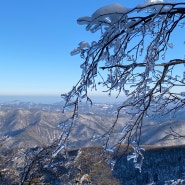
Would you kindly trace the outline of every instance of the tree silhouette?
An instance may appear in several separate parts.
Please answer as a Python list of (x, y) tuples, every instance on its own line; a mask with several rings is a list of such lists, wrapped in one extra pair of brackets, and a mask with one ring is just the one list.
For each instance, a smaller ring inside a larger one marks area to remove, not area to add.
[(67, 121), (62, 124), (62, 131), (61, 143), (65, 143), (68, 137), (78, 115), (78, 109), (79, 103), (83, 100), (92, 103), (89, 93), (90, 90), (96, 90), (98, 85), (104, 88), (104, 93), (110, 95), (115, 92), (117, 96), (125, 95), (127, 99), (122, 101), (122, 105), (118, 107), (115, 121), (112, 126), (102, 138), (106, 138), (105, 148), (109, 148), (109, 139), (114, 130), (122, 110), (127, 107), (127, 112), (132, 118), (125, 124), (120, 132), (120, 140), (114, 145), (116, 146), (127, 141), (134, 149), (134, 153), (128, 159), (134, 159), (136, 165), (140, 170), (143, 158), (140, 143), (140, 138), (142, 133), (143, 121), (144, 117), (151, 117), (157, 114), (164, 116), (169, 113), (174, 113), (185, 106), (185, 78), (184, 63), (185, 65), (184, 52), (179, 56), (175, 53), (175, 58), (170, 58), (169, 52), (173, 52), (176, 47), (180, 48), (184, 47), (185, 38), (180, 38), (177, 45), (173, 44), (178, 40), (177, 35), (184, 30), (185, 20), (185, 3), (167, 3), (160, 0), (156, 1), (152, 0), (132, 8), (126, 8), (119, 4), (114, 4), (103, 7), (97, 10), (89, 18), (88, 16), (82, 17), (77, 20), (78, 24), (86, 26), (86, 30), (93, 33), (98, 32), (101, 34), (98, 40), (91, 43), (84, 41), (80, 42), (77, 48), (72, 51), (70, 55), (80, 54), (83, 61), (81, 65), (82, 73), (79, 82), (74, 86), (70, 92), (61, 95), (65, 102), (64, 109), (69, 107), (73, 109), (73, 113), (70, 118), (71, 122)]

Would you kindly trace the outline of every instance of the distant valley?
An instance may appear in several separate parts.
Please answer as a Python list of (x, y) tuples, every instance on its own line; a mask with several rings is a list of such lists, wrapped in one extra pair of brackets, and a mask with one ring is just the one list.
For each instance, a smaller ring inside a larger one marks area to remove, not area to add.
[[(62, 120), (62, 104), (61, 102), (53, 104), (34, 104), (34, 103), (14, 101), (14, 102), (3, 104), (0, 105), (0, 137), (7, 137), (6, 141), (8, 146), (13, 147), (13, 146), (26, 147), (43, 146), (53, 141), (60, 136), (60, 130), (58, 127)], [(116, 111), (118, 104), (105, 104), (101, 103), (99, 104), (95, 104), (91, 107), (90, 105), (84, 104), (80, 107), (80, 114), (75, 126), (74, 127), (70, 137), (73, 147), (90, 146), (100, 144), (102, 143), (99, 141), (92, 141), (93, 135), (102, 135), (110, 128), (113, 123), (115, 119)], [(141, 144), (148, 145), (159, 145), (163, 146), (181, 144), (185, 144), (185, 138), (176, 139), (172, 139), (168, 134), (171, 127), (177, 132), (181, 134), (185, 134), (185, 110), (180, 110), (171, 121), (168, 117), (158, 120), (154, 120), (150, 118), (146, 118), (143, 125), (142, 131)], [(120, 130), (125, 123), (131, 118), (123, 111), (119, 120), (118, 119), (118, 124), (112, 136), (112, 140), (113, 142), (119, 139), (118, 136)]]
[[(97, 138), (105, 133), (111, 127), (115, 120), (116, 110), (119, 104), (113, 104), (97, 103), (92, 106), (85, 104), (81, 104), (79, 117), (72, 130), (70, 136), (70, 144), (69, 159), (72, 165), (67, 167), (64, 164), (64, 157), (59, 155), (52, 158), (52, 149), (47, 146), (60, 136), (61, 131), (58, 125), (63, 121), (62, 106), (62, 102), (51, 104), (37, 104), (29, 102), (24, 102), (15, 101), (0, 105), (0, 136), (1, 140), (0, 157), (0, 171), (2, 175), (0, 178), (0, 182), (3, 181), (8, 184), (13, 184), (17, 185), (20, 181), (20, 175), (23, 171), (24, 161), (24, 157), (27, 156), (26, 151), (31, 155), (38, 151), (42, 151), (42, 147), (46, 149), (36, 155), (36, 161), (33, 155), (34, 162), (31, 169), (30, 174), (34, 174), (30, 179), (37, 183), (41, 181), (47, 184), (74, 184), (76, 178), (82, 178), (86, 173), (90, 178), (93, 185), (107, 185), (111, 184), (115, 185), (148, 184), (172, 184), (173, 182), (181, 184), (185, 183), (185, 170), (184, 166), (185, 162), (184, 158), (185, 152), (185, 138), (174, 139), (169, 133), (171, 127), (176, 132), (185, 136), (185, 110), (181, 110), (170, 120), (168, 116), (162, 117), (157, 116), (153, 119), (149, 117), (145, 118), (142, 129), (141, 144), (145, 145), (144, 160), (141, 174), (135, 169), (132, 161), (127, 162), (127, 157), (128, 153), (121, 152), (111, 153), (106, 152), (102, 149), (103, 141)], [(119, 133), (125, 123), (130, 120), (125, 108), (121, 113), (117, 124), (110, 141), (112, 143), (117, 142), (119, 138)], [(110, 163), (112, 160), (117, 162), (111, 172)], [(70, 109), (67, 113), (70, 114)], [(35, 178), (36, 175), (40, 178)]]

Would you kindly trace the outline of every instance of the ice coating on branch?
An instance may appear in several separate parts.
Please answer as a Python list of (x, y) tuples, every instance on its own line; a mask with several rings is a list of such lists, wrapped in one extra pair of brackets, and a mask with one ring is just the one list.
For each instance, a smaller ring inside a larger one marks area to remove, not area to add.
[[(162, 0), (146, 0), (146, 3), (138, 5), (137, 7), (140, 8), (144, 8), (149, 5), (156, 4), (164, 3), (164, 1)], [(158, 9), (162, 7), (161, 5), (157, 5), (151, 8), (157, 8)], [(166, 10), (166, 5), (165, 8)], [(139, 11), (140, 11), (140, 10), (139, 9)]]
[(129, 11), (129, 9), (117, 3), (109, 5), (100, 8), (93, 13), (91, 17), (86, 16), (82, 17), (77, 20), (77, 23), (82, 25), (83, 24), (87, 24), (86, 28), (87, 32), (89, 29), (92, 33), (93, 32), (97, 31), (100, 27), (102, 25), (108, 25), (113, 24), (122, 16)]
[(160, 11), (169, 11), (170, 7), (169, 6), (165, 6), (163, 5), (164, 1), (162, 0), (147, 0), (146, 2), (148, 3), (146, 5), (154, 4), (150, 9), (149, 7), (148, 12), (156, 12), (156, 13)]
[(71, 54), (72, 56), (78, 54), (84, 49), (86, 49), (90, 47), (90, 46), (87, 42), (83, 41), (81, 42), (80, 42), (78, 47), (72, 51), (71, 50)]
[(115, 14), (119, 13), (123, 14), (121, 13), (126, 13), (129, 9), (117, 3), (114, 4), (108, 5), (103, 7), (99, 9), (93, 13), (92, 18), (94, 18), (94, 19), (106, 14), (112, 14), (117, 13)]
[(143, 151), (145, 151), (145, 149), (141, 147), (134, 141), (132, 143), (132, 147), (134, 151), (133, 152), (133, 153), (127, 156), (127, 161), (133, 160), (134, 166), (134, 167), (139, 169), (139, 170), (141, 174), (141, 170), (143, 162), (144, 157), (143, 155)]
[(161, 3), (165, 1), (162, 0), (147, 0), (147, 3)]
[[(185, 86), (185, 72), (181, 71), (181, 76), (177, 76), (176, 73), (172, 73), (173, 67), (178, 64), (184, 65), (184, 59), (176, 59), (168, 61), (165, 57), (168, 49), (176, 48), (170, 38), (171, 33), (175, 27), (179, 20), (179, 26), (185, 26), (184, 21), (180, 13), (175, 12), (182, 12), (181, 4), (176, 5), (173, 3), (165, 3), (161, 0), (148, 0), (143, 4), (131, 9), (126, 8), (118, 4), (114, 4), (103, 7), (94, 12), (92, 16), (79, 18), (77, 23), (86, 25), (86, 30), (93, 32), (99, 31), (101, 36), (90, 44), (86, 42), (81, 42), (71, 54), (79, 54), (83, 58), (83, 62), (80, 66), (82, 70), (81, 79), (71, 92), (64, 96), (67, 101), (66, 108), (69, 104), (78, 107), (78, 101), (72, 101), (74, 97), (80, 100), (88, 97), (88, 89), (97, 90), (97, 85), (102, 85), (109, 94), (115, 90), (119, 97), (122, 93), (128, 97), (119, 108), (117, 112), (117, 118), (124, 111), (132, 119), (123, 125), (115, 144), (109, 143), (110, 138), (114, 134), (118, 118), (114, 123), (110, 130), (102, 137), (95, 133), (90, 141), (101, 142), (105, 150), (112, 152), (115, 150), (111, 147), (128, 141), (130, 144), (131, 138), (136, 142), (131, 144), (133, 151), (126, 159), (133, 160), (134, 166), (141, 171), (142, 164), (144, 159), (143, 150), (140, 146), (140, 138), (142, 133), (143, 119), (149, 117), (155, 117), (155, 114), (165, 116), (171, 111), (167, 106), (174, 107), (172, 113), (184, 106), (185, 91), (181, 88)], [(172, 93), (179, 85), (183, 92)], [(63, 132), (66, 133), (70, 130), (63, 126)], [(184, 2), (182, 6), (185, 6)]]
[(64, 145), (60, 145), (62, 146), (59, 146), (55, 152), (53, 153), (53, 157), (55, 157), (60, 153), (63, 148), (64, 150)]

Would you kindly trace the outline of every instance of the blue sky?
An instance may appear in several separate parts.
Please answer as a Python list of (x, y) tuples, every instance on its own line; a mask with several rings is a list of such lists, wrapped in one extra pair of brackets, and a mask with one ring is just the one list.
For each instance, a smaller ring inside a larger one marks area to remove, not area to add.
[[(102, 6), (113, 3), (116, 1), (108, 0), (43, 0), (7, 0), (5, 1), (0, 1), (0, 65), (0, 95), (54, 95), (58, 96), (62, 93), (69, 91), (73, 85), (77, 82), (80, 77), (80, 67), (81, 60), (79, 56), (70, 56), (70, 51), (74, 49), (81, 40), (92, 40), (94, 35), (85, 31), (84, 27), (77, 24), (76, 19), (82, 16), (90, 15), (97, 9)], [(132, 7), (145, 1), (143, 0), (117, 0), (117, 2), (127, 7)]]

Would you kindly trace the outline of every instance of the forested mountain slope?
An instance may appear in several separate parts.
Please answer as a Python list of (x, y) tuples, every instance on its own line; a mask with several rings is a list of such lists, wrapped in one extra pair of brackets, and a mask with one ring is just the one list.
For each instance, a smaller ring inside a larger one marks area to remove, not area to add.
[[(52, 111), (37, 109), (18, 109), (14, 108), (12, 109), (4, 109), (0, 110), (0, 137), (8, 137), (7, 141), (7, 145), (11, 147), (12, 146), (26, 147), (43, 146), (46, 144), (50, 143), (57, 138), (60, 134), (60, 130), (58, 126), (62, 120), (62, 112), (57, 110)], [(103, 134), (110, 128), (112, 124), (115, 120), (113, 109), (111, 106), (106, 109), (102, 107), (95, 107), (94, 114), (86, 109), (79, 116), (78, 120), (75, 124), (70, 137), (71, 143), (73, 146), (80, 147), (96, 145), (102, 143), (99, 141), (92, 141), (92, 139), (95, 135), (99, 136)], [(171, 127), (178, 133), (182, 135), (185, 134), (185, 111), (181, 110), (183, 111), (178, 112), (174, 118), (170, 120), (167, 117), (159, 119), (148, 118), (144, 120), (142, 131), (141, 144), (148, 145), (156, 145), (167, 146), (185, 144), (185, 138), (175, 139), (169, 135)], [(123, 112), (121, 116), (118, 121), (117, 127), (114, 132), (111, 139), (112, 143), (118, 139), (120, 130), (125, 123), (131, 118)]]

